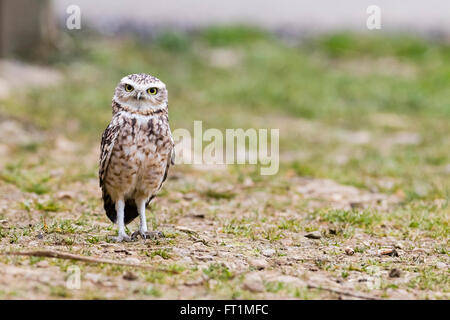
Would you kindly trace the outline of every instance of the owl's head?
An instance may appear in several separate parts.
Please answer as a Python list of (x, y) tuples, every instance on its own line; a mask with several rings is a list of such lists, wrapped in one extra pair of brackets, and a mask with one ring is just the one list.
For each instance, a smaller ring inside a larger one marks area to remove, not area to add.
[(122, 106), (132, 111), (145, 113), (167, 108), (168, 94), (165, 84), (156, 77), (146, 74), (132, 74), (122, 78), (115, 90), (115, 94), (113, 100)]

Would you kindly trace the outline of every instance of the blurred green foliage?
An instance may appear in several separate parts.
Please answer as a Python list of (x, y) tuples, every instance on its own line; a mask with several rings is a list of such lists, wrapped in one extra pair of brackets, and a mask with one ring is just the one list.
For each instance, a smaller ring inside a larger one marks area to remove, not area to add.
[[(444, 43), (403, 35), (378, 35), (345, 33), (326, 35), (289, 43), (261, 30), (238, 26), (234, 27), (216, 27), (192, 33), (170, 32), (162, 33), (148, 41), (125, 38), (112, 39), (86, 34), (64, 39), (60, 50), (49, 56), (47, 62), (64, 72), (67, 80), (57, 87), (34, 90), (21, 99), (12, 96), (3, 106), (8, 113), (25, 116), (46, 129), (83, 139), (88, 143), (97, 143), (111, 116), (110, 106), (114, 87), (124, 75), (143, 72), (155, 75), (166, 83), (169, 91), (169, 105), (172, 128), (184, 127), (192, 130), (194, 120), (203, 120), (203, 127), (230, 128), (266, 127), (280, 128), (282, 173), (290, 169), (300, 175), (329, 178), (361, 187), (389, 192), (402, 192), (407, 199), (426, 198), (449, 198), (449, 177), (444, 168), (450, 161), (450, 46)], [(419, 135), (418, 142), (388, 145), (393, 136), (404, 132)], [(368, 143), (356, 143), (339, 138), (343, 134), (362, 132), (368, 132), (371, 138)], [(384, 178), (393, 179), (393, 186), (385, 187)], [(344, 161), (335, 161), (340, 156)]]

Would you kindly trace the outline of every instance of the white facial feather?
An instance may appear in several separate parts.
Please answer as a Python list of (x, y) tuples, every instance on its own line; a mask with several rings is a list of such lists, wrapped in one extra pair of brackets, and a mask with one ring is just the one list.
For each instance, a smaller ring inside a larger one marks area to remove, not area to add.
[[(144, 112), (150, 110), (154, 111), (167, 108), (167, 99), (168, 93), (165, 84), (155, 77), (145, 74), (133, 74), (122, 78), (115, 90), (115, 94), (113, 100), (126, 107), (137, 111)], [(147, 91), (151, 88), (156, 88), (157, 92), (155, 95)], [(126, 88), (127, 86), (131, 86), (131, 90)]]

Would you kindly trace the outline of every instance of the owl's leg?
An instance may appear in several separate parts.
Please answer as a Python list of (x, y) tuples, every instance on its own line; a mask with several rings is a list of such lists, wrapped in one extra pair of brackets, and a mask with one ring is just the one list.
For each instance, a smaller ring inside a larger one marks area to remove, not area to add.
[(133, 233), (131, 237), (133, 238), (131, 239), (136, 239), (139, 234), (143, 239), (156, 239), (164, 236), (163, 235), (162, 232), (156, 231), (154, 231), (148, 232), (147, 226), (146, 215), (146, 199), (142, 200), (137, 200), (136, 203), (137, 206), (140, 219), (140, 225), (139, 230)]
[(139, 233), (142, 235), (146, 233), (147, 231), (146, 211), (146, 205), (145, 207), (146, 201), (144, 200), (139, 200), (137, 204), (140, 221)]
[(121, 200), (117, 200), (116, 204), (115, 204), (117, 216), (118, 230), (118, 236), (113, 239), (117, 242), (128, 241), (126, 242), (131, 241), (131, 238), (127, 235), (125, 231), (124, 214), (125, 203), (123, 199), (119, 199)]

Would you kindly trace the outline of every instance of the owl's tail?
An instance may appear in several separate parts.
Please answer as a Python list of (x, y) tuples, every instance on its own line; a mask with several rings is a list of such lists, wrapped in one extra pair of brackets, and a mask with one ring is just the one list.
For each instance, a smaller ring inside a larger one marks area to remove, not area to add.
[[(112, 200), (110, 196), (106, 191), (107, 190), (103, 190), (102, 195), (103, 200), (104, 208), (109, 219), (114, 223), (116, 223), (117, 215), (115, 207), (115, 203)], [(136, 204), (133, 200), (128, 200), (125, 202), (124, 219), (125, 224), (129, 224), (131, 222), (137, 217), (139, 216), (139, 215)]]

